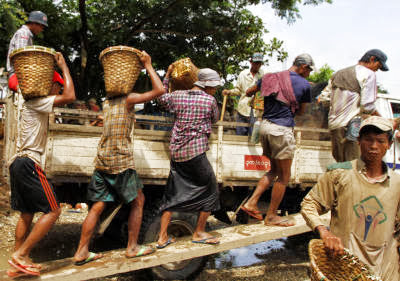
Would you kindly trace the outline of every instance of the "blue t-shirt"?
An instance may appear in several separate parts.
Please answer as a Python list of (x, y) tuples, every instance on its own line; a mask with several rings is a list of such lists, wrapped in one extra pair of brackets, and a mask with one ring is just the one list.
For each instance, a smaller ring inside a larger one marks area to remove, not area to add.
[[(274, 96), (270, 96), (268, 97), (264, 97), (264, 112), (262, 118), (279, 125), (289, 127), (295, 127), (294, 115), (289, 107), (281, 102), (276, 100)], [(311, 88), (309, 82), (304, 78), (295, 72), (290, 72), (290, 77), (293, 89), (296, 99), (300, 103), (311, 103)], [(262, 78), (257, 83), (258, 90), (262, 89), (261, 88)]]

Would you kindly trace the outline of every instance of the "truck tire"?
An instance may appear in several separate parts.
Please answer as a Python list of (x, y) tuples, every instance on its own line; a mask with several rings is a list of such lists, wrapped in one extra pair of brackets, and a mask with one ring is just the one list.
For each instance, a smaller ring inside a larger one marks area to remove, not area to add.
[[(157, 279), (166, 280), (179, 280), (188, 278), (194, 276), (202, 270), (207, 260), (207, 256), (196, 258), (179, 262), (165, 264), (160, 266), (149, 269), (150, 273)], [(190, 236), (193, 234), (197, 221), (197, 214), (191, 213), (174, 213), (172, 215), (171, 221), (168, 227), (168, 234), (175, 237)], [(150, 214), (145, 212), (142, 224), (139, 240), (142, 243), (149, 243), (157, 240), (160, 227), (160, 221), (161, 215)]]

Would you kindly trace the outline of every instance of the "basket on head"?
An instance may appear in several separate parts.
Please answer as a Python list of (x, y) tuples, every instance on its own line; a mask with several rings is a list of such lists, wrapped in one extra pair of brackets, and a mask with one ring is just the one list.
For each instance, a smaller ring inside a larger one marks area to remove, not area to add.
[(183, 58), (173, 63), (173, 67), (171, 75), (171, 91), (180, 90), (184, 90), (191, 89), (196, 81), (198, 81), (198, 69), (192, 62), (190, 58)]
[(103, 66), (104, 72), (105, 89), (108, 97), (117, 96), (130, 93), (132, 90), (142, 68), (142, 65), (139, 58), (141, 52), (135, 48), (124, 46), (113, 46), (105, 49), (101, 52), (99, 58)]
[(18, 80), (18, 84), (23, 96), (26, 100), (37, 97), (47, 96), (50, 92), (52, 87), (53, 81), (52, 82), (55, 68), (55, 60), (54, 55), (56, 53), (54, 49), (48, 48), (41, 46), (33, 45), (14, 50), (10, 55), (10, 60), (13, 65)]
[(327, 252), (321, 239), (312, 239), (309, 244), (308, 250), (310, 259), (311, 269), (311, 281), (318, 281), (322, 280), (327, 281), (361, 281), (378, 280), (383, 281), (380, 277), (374, 275), (371, 269), (356, 256), (351, 254), (346, 248), (344, 256), (328, 256)]

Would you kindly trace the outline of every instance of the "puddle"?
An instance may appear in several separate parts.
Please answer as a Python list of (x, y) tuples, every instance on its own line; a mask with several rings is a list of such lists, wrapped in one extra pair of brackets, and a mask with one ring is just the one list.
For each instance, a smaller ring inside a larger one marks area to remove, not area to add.
[(285, 238), (263, 242), (258, 244), (254, 244), (249, 246), (234, 249), (216, 254), (211, 257), (207, 265), (207, 268), (212, 269), (228, 269), (234, 267), (238, 267), (249, 266), (267, 262), (270, 263), (299, 263), (308, 261), (307, 244), (308, 246), (309, 237), (299, 237)]

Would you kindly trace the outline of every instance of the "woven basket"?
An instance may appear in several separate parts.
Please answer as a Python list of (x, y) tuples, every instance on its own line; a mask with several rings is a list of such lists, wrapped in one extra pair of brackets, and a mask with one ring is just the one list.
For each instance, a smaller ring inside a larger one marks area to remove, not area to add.
[(312, 239), (309, 244), (309, 249), (308, 247), (311, 267), (311, 281), (361, 281), (378, 280), (383, 281), (380, 277), (375, 276), (369, 266), (360, 261), (359, 258), (353, 255), (346, 249), (344, 256), (328, 256), (323, 243), (322, 239)]
[(50, 92), (53, 84), (52, 80), (55, 68), (55, 60), (54, 56), (56, 52), (54, 49), (34, 45), (21, 48), (14, 50), (10, 55), (10, 59), (15, 71), (18, 81), (19, 87), (25, 100), (32, 98), (47, 96)]
[(135, 48), (124, 46), (113, 46), (105, 49), (101, 52), (99, 58), (103, 66), (104, 72), (105, 89), (108, 97), (112, 97), (116, 96), (125, 95), (131, 92), (139, 75), (142, 68), (142, 65), (139, 58), (141, 52)]
[(198, 69), (192, 62), (190, 58), (183, 58), (173, 63), (173, 69), (171, 75), (171, 91), (180, 90), (184, 90), (191, 89), (196, 81), (198, 80)]

